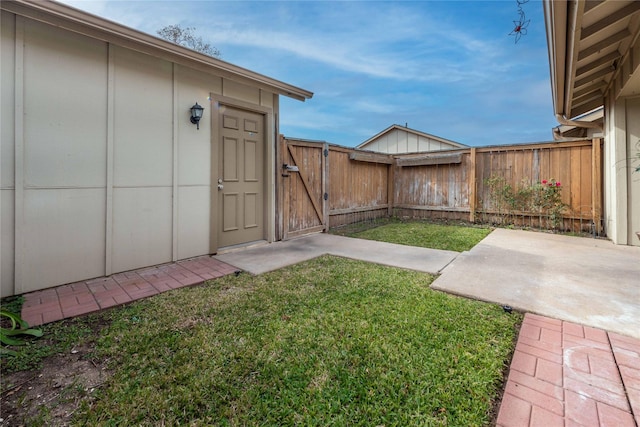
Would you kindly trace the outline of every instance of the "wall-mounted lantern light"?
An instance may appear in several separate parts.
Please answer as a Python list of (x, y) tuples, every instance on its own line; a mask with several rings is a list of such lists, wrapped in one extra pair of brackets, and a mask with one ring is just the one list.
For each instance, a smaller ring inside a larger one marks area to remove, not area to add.
[(199, 122), (203, 115), (204, 108), (201, 106), (196, 102), (190, 109), (191, 113), (190, 122), (197, 125), (197, 129), (199, 130)]

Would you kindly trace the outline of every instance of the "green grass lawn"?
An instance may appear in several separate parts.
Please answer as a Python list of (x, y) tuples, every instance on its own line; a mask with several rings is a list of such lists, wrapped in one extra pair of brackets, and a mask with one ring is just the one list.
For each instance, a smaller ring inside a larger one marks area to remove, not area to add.
[(97, 391), (96, 400), (79, 408), (75, 422), (84, 425), (361, 425), (430, 425), (477, 426), (490, 424), (493, 401), (498, 398), (505, 367), (509, 362), (521, 315), (505, 313), (500, 307), (429, 290), (434, 276), (329, 256), (323, 257), (257, 277), (246, 274), (225, 277), (201, 286), (170, 292), (107, 312), (111, 323), (97, 338), (96, 357), (109, 359), (113, 376)]
[[(91, 341), (96, 345), (91, 359), (109, 367), (109, 379), (90, 395), (80, 392), (74, 399), (82, 401), (73, 421), (79, 425), (364, 425), (418, 425), (481, 426), (490, 424), (521, 320), (521, 314), (506, 314), (499, 306), (460, 298), (428, 289), (435, 276), (335, 257), (326, 256), (260, 276), (246, 274), (227, 276), (201, 286), (169, 292), (86, 318), (89, 323), (58, 322), (44, 327), (48, 344), (38, 341), (29, 344), (20, 356), (4, 363), (3, 370), (35, 369), (42, 358)], [(470, 249), (491, 230), (420, 222), (391, 221), (374, 229), (348, 233), (353, 236), (411, 245), (460, 251)], [(30, 417), (35, 424), (45, 425), (52, 408), (44, 407)]]
[(488, 228), (440, 224), (423, 221), (391, 221), (385, 224), (367, 230), (342, 233), (350, 237), (381, 241), (413, 246), (456, 251), (461, 252), (469, 250), (479, 242), (492, 231)]

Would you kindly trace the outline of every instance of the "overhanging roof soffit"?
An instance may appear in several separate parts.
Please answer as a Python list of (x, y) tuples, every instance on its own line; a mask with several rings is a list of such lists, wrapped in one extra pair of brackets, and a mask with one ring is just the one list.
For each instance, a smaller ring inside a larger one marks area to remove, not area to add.
[[(611, 66), (602, 69), (598, 71), (580, 79), (575, 81), (574, 88), (575, 89), (579, 88), (609, 74), (615, 70), (615, 68)], [(581, 76), (578, 73), (577, 76)]]
[(607, 84), (602, 80), (590, 86), (585, 87), (575, 91), (573, 95), (577, 98), (589, 93), (596, 92), (594, 91), (599, 91), (604, 94), (604, 89), (606, 88)]
[(592, 92), (591, 92), (584, 95), (583, 96), (574, 98), (574, 108), (587, 103), (592, 102), (596, 100), (601, 100), (603, 95), (602, 91), (597, 90)]
[(584, 12), (586, 13), (592, 9), (596, 7), (605, 2), (605, 0), (587, 0), (585, 3)]
[[(613, 0), (595, 1), (573, 0), (544, 0), (550, 3), (547, 9), (553, 11), (561, 20), (559, 4), (566, 4), (566, 26), (555, 25), (551, 40), (556, 42), (555, 51), (560, 52), (558, 45), (564, 35), (566, 42), (566, 54), (562, 56), (555, 56), (555, 60), (564, 63), (565, 75), (555, 79), (556, 83), (560, 83), (555, 92), (564, 91), (563, 103), (556, 102), (556, 114), (567, 119), (578, 116), (602, 105), (606, 95), (611, 90), (618, 90), (614, 83), (622, 73), (627, 73), (629, 59), (632, 55), (631, 46), (638, 39), (640, 30), (640, 0)], [(546, 17), (548, 26), (553, 22)]]
[(624, 19), (628, 18), (632, 15), (640, 10), (640, 1), (633, 1), (633, 2), (622, 8), (608, 15), (596, 22), (582, 29), (581, 38), (585, 39), (615, 24)]
[(580, 51), (578, 55), (578, 62), (588, 57), (597, 53), (603, 49), (607, 47), (631, 37), (631, 34), (628, 29), (623, 29), (617, 33), (586, 48)]
[(602, 99), (600, 98), (580, 105), (573, 108), (572, 109), (572, 114), (574, 114), (574, 117), (584, 114), (597, 108), (602, 106), (603, 104)]
[(604, 65), (610, 66), (613, 62), (613, 61), (617, 59), (622, 55), (616, 50), (602, 57), (596, 59), (580, 67), (576, 72), (577, 75), (584, 75)]
[(549, 55), (554, 113), (561, 124), (586, 128), (594, 126), (579, 117), (603, 106), (606, 98), (610, 96), (614, 98), (638, 94), (638, 84), (640, 76), (640, 0), (543, 0), (543, 9), (545, 20)]

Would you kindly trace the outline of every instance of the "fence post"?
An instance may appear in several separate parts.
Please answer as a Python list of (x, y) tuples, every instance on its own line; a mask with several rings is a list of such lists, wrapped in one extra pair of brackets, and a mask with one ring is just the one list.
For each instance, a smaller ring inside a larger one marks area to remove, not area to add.
[(322, 179), (322, 208), (323, 216), (322, 220), (323, 224), (323, 230), (325, 233), (329, 231), (330, 223), (329, 225), (330, 219), (329, 213), (330, 211), (330, 206), (329, 199), (330, 195), (328, 195), (329, 187), (329, 144), (325, 142), (322, 146), (322, 169), (321, 173)]
[(283, 154), (286, 149), (286, 143), (285, 136), (279, 133), (278, 138), (278, 143), (276, 146), (276, 188), (275, 186), (276, 194), (276, 213), (275, 217), (276, 237), (276, 241), (284, 240), (284, 202), (285, 182), (282, 176), (281, 170), (282, 172), (281, 166), (283, 162)]
[(476, 185), (476, 148), (472, 147), (470, 150), (470, 154), (468, 176), (469, 207), (470, 212), (469, 217), (469, 221), (474, 224), (475, 220), (475, 214), (477, 202)]
[(601, 208), (602, 188), (601, 159), (601, 138), (594, 138), (592, 141), (592, 220), (594, 224), (596, 236), (601, 234), (601, 223), (600, 219), (602, 210)]
[(387, 193), (388, 213), (388, 217), (392, 217), (395, 203), (395, 160), (394, 158), (394, 162), (388, 165), (387, 182)]

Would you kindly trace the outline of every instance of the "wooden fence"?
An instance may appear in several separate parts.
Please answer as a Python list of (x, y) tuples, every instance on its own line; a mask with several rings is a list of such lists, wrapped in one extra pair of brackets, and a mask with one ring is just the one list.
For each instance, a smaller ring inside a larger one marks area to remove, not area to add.
[[(316, 142), (281, 138), (278, 151), (278, 162), (283, 166), (278, 187), (278, 237), (284, 239), (298, 235), (356, 222), (390, 216), (460, 220), (474, 222), (505, 223), (538, 228), (552, 228), (601, 234), (602, 214), (602, 192), (601, 140), (470, 148), (466, 149), (425, 153), (392, 155), (368, 152)], [(524, 194), (532, 198), (533, 190), (545, 191), (542, 181), (561, 185), (552, 189), (561, 195), (562, 208), (560, 217), (556, 217), (521, 200)]]

